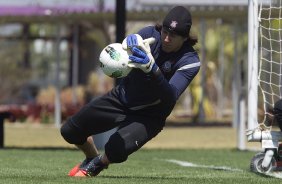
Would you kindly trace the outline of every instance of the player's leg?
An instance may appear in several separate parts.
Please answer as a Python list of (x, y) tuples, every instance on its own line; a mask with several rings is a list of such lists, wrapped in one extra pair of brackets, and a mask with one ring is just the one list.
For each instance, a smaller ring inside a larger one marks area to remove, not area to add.
[(126, 161), (129, 155), (141, 148), (142, 146), (158, 134), (163, 128), (164, 124), (165, 123), (157, 119), (155, 119), (140, 117), (132, 117), (119, 128), (118, 131), (111, 136), (105, 146), (105, 154), (107, 158), (110, 163), (120, 163)]
[(61, 133), (65, 140), (71, 144), (75, 145), (82, 150), (86, 157), (83, 162), (72, 169), (69, 174), (71, 176), (75, 175), (78, 170), (88, 164), (92, 160), (100, 154), (98, 152), (91, 136), (111, 129), (119, 125), (119, 120), (122, 120), (124, 117), (124, 112), (121, 107), (122, 107), (118, 100), (115, 99), (112, 94), (108, 94), (100, 98), (95, 99), (81, 109), (80, 111), (70, 118), (68, 120), (61, 128)]
[(164, 125), (163, 121), (148, 119), (150, 118), (138, 117), (131, 118), (137, 121), (132, 121), (127, 118), (118, 130), (118, 131), (114, 133), (106, 144), (105, 148), (105, 152), (104, 154), (93, 159), (87, 166), (82, 168), (75, 176), (96, 176), (105, 168), (111, 163), (120, 163), (126, 161), (129, 155), (141, 148), (142, 146), (158, 134), (162, 129)]
[(82, 150), (86, 157), (87, 158), (93, 158), (97, 156), (98, 156), (99, 153), (94, 143), (93, 137), (91, 136), (89, 136), (84, 144), (80, 145), (75, 145), (81, 150)]
[(86, 157), (83, 162), (79, 163), (70, 170), (68, 175), (70, 176), (74, 176), (79, 170), (81, 168), (85, 166), (94, 158), (99, 155), (99, 153), (94, 143), (93, 138), (94, 137), (90, 136), (86, 139), (88, 140), (82, 145), (75, 145), (81, 150), (82, 150)]
[[(95, 176), (99, 174), (103, 169), (107, 168), (109, 164), (110, 164), (108, 159), (105, 154), (101, 155), (99, 154), (97, 149), (94, 143), (93, 138), (91, 135), (90, 137), (88, 137), (86, 142), (82, 145), (76, 145), (77, 147), (83, 151), (86, 157), (86, 158), (82, 163), (77, 165), (69, 172), (69, 176), (81, 177), (90, 176)], [(84, 170), (87, 170), (92, 171), (88, 173)]]

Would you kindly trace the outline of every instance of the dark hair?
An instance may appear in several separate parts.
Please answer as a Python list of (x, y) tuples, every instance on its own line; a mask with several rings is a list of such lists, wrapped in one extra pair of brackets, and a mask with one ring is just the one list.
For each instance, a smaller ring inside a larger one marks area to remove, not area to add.
[[(198, 38), (195, 36), (190, 35), (190, 31), (187, 36), (187, 40), (190, 45), (193, 46), (198, 42)], [(162, 25), (158, 24), (157, 25), (156, 23), (155, 28), (158, 32), (161, 32), (162, 28)]]

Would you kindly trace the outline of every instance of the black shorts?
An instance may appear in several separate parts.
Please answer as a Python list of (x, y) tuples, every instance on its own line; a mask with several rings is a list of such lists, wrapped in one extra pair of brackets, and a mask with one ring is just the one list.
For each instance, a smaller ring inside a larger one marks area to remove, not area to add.
[[(86, 105), (77, 113), (70, 118), (67, 122), (73, 130), (72, 132), (77, 132), (77, 135), (72, 135), (80, 138), (81, 143), (85, 142), (87, 137), (93, 135), (107, 131), (117, 127), (117, 131), (116, 134), (118, 134), (123, 138), (125, 143), (128, 144), (127, 149), (127, 155), (138, 149), (151, 139), (157, 135), (163, 128), (165, 121), (157, 117), (151, 115), (148, 110), (138, 110), (136, 111), (128, 109), (125, 105), (121, 103), (117, 96), (116, 91), (112, 90), (112, 91), (103, 96), (94, 99)], [(136, 148), (136, 141), (138, 142), (138, 146)]]

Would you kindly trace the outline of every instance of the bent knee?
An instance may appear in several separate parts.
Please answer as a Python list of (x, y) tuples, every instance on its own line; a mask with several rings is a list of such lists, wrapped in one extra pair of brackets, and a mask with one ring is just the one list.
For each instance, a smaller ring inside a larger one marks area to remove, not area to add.
[(105, 154), (106, 154), (108, 158), (111, 163), (120, 163), (126, 161), (128, 157), (128, 152), (127, 152), (125, 144), (123, 138), (117, 133), (116, 133), (112, 135), (107, 143), (106, 142), (105, 149)]
[(71, 119), (69, 119), (63, 124), (60, 130), (62, 136), (65, 140), (66, 141), (71, 144), (82, 145), (86, 140), (88, 136), (83, 134), (81, 131), (73, 126), (72, 123)]

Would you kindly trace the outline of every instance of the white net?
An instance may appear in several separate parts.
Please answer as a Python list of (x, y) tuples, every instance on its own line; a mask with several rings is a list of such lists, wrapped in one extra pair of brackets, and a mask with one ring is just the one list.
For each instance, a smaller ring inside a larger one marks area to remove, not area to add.
[(281, 16), (282, 12), (282, 0), (261, 0), (259, 12), (259, 33), (260, 39), (259, 50), (260, 54), (259, 61), (259, 83), (260, 87), (263, 97), (263, 102), (264, 110), (265, 114), (263, 123), (267, 126), (271, 126), (271, 119), (267, 118), (271, 116), (271, 112), (276, 101), (282, 98), (282, 41), (282, 20)]

